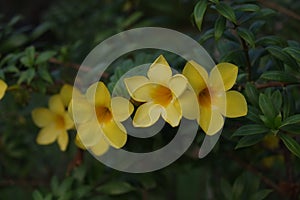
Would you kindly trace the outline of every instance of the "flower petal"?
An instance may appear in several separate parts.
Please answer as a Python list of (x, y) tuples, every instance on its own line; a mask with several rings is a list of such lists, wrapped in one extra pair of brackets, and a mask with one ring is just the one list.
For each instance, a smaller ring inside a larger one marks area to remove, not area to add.
[(36, 139), (36, 142), (41, 145), (45, 145), (53, 143), (57, 138), (61, 131), (54, 128), (56, 127), (53, 125), (48, 125), (40, 130)]
[(151, 81), (157, 83), (164, 84), (162, 85), (167, 85), (169, 80), (170, 79), (172, 75), (172, 71), (168, 63), (165, 58), (161, 55), (152, 63), (152, 64), (149, 69), (147, 74), (150, 80)]
[(109, 145), (102, 136), (101, 138), (97, 144), (91, 147), (90, 148), (93, 153), (98, 156), (100, 156), (107, 152), (108, 148), (109, 150)]
[(127, 119), (132, 113), (134, 109), (133, 105), (126, 99), (122, 97), (113, 97), (111, 101), (111, 106), (113, 117), (116, 121), (123, 121)]
[(125, 144), (127, 140), (127, 137), (126, 130), (122, 124), (114, 121), (115, 120), (110, 120), (112, 121), (103, 124), (102, 127), (104, 137), (105, 137), (111, 146), (118, 149), (123, 147)]
[(210, 73), (210, 82), (214, 88), (224, 88), (224, 91), (226, 91), (233, 87), (233, 86), (235, 83), (237, 76), (238, 72), (238, 68), (237, 66), (230, 63), (220, 63), (214, 67)]
[(186, 90), (178, 99), (182, 112), (183, 117), (184, 117), (190, 120), (199, 119), (199, 113), (200, 113), (198, 104), (198, 100), (196, 94), (195, 95), (194, 91)]
[(7, 88), (7, 85), (4, 81), (0, 80), (0, 99), (2, 99), (4, 95)]
[(140, 106), (137, 110), (134, 117), (133, 121), (133, 125), (136, 127), (148, 127), (154, 124), (159, 118), (162, 111), (162, 107), (160, 105), (152, 103), (151, 101)]
[(171, 103), (163, 110), (162, 115), (163, 119), (173, 127), (174, 127), (178, 126), (182, 116), (182, 113), (179, 102), (177, 100), (172, 103)]
[(67, 147), (69, 141), (69, 137), (67, 132), (66, 131), (62, 131), (58, 136), (58, 141), (57, 141), (61, 151), (65, 151)]
[(75, 123), (83, 123), (91, 119), (95, 111), (94, 110), (90, 103), (89, 103), (85, 97), (83, 98), (76, 98), (72, 99), (68, 108), (68, 110), (69, 114)]
[(107, 107), (110, 106), (110, 101), (111, 99), (110, 94), (107, 88), (103, 82), (98, 82), (93, 84), (87, 89), (86, 96), (88, 101), (93, 105), (99, 106), (103, 106)]
[(228, 117), (232, 118), (244, 116), (247, 114), (247, 103), (243, 95), (240, 93), (236, 91), (230, 91), (226, 92), (226, 111), (225, 116)]
[(124, 82), (128, 91), (131, 96), (132, 96), (132, 95), (136, 89), (147, 83), (149, 83), (149, 80), (144, 76), (132, 76), (134, 77), (126, 78), (125, 77)]
[(81, 96), (81, 95), (80, 91), (76, 88), (68, 84), (64, 84), (60, 91), (60, 95), (62, 99), (64, 105), (66, 108), (69, 104), (72, 98), (72, 93), (75, 96)]
[(160, 85), (155, 83), (147, 83), (136, 89), (132, 95), (132, 98), (137, 101), (142, 102), (147, 102), (152, 100), (152, 96), (155, 92), (157, 87), (161, 86)]
[(37, 108), (33, 110), (31, 114), (32, 116), (33, 122), (39, 127), (44, 127), (54, 122), (55, 118), (55, 114), (48, 109), (44, 108)]
[(185, 91), (188, 85), (188, 81), (187, 80), (184, 76), (180, 74), (177, 74), (173, 76), (170, 80), (168, 84), (169, 88), (171, 89), (172, 93), (174, 93), (177, 98)]
[(50, 97), (49, 102), (48, 101), (50, 111), (51, 111), (57, 114), (63, 115), (65, 111), (65, 108), (60, 95), (52, 95), (54, 96)]
[(93, 146), (99, 141), (103, 134), (103, 132), (96, 118), (87, 122), (80, 124), (77, 129), (79, 137), (82, 143), (85, 147), (89, 147)]
[(68, 130), (73, 128), (74, 127), (74, 123), (69, 114), (70, 113), (65, 112), (67, 113), (64, 113), (63, 117), (64, 119), (65, 129)]
[(188, 80), (194, 90), (197, 94), (201, 91), (207, 87), (208, 74), (206, 70), (200, 65), (193, 61), (188, 61), (190, 62), (187, 62), (184, 68), (182, 73)]
[(224, 119), (220, 113), (216, 110), (213, 110), (209, 108), (200, 108), (200, 118), (199, 122), (200, 126), (207, 135), (213, 135), (215, 134), (223, 127), (224, 123)]

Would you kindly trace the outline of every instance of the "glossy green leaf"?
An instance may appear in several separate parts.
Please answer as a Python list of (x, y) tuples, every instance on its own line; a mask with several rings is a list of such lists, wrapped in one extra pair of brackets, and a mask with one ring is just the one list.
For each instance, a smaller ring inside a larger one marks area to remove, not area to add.
[(300, 123), (300, 114), (296, 114), (296, 115), (291, 116), (285, 119), (282, 123), (281, 127), (283, 127), (287, 125), (295, 124)]
[(258, 105), (259, 92), (258, 91), (255, 86), (251, 83), (247, 82), (245, 88), (245, 94), (247, 98), (248, 101), (253, 105)]
[(252, 47), (256, 46), (255, 45), (255, 38), (252, 32), (247, 29), (240, 27), (238, 27), (237, 30), (238, 35), (243, 39)]
[(255, 43), (259, 46), (265, 46), (263, 47), (270, 46), (284, 46), (286, 45), (286, 41), (284, 41), (281, 37), (273, 35), (269, 36), (260, 37), (259, 39), (257, 39)]
[(221, 2), (216, 5), (216, 9), (219, 13), (220, 14), (235, 24), (237, 23), (236, 16), (233, 9), (228, 5), (225, 3)]
[(269, 129), (262, 125), (257, 124), (253, 124), (251, 125), (245, 125), (241, 127), (236, 131), (234, 132), (232, 136), (240, 136), (253, 135), (265, 133), (269, 132)]
[(281, 140), (282, 140), (285, 145), (289, 150), (291, 152), (299, 158), (300, 158), (300, 146), (298, 142), (289, 136), (283, 133), (279, 133), (279, 136)]
[(259, 97), (259, 106), (262, 112), (268, 119), (272, 119), (274, 118), (276, 114), (275, 115), (275, 110), (273, 106), (272, 101), (267, 97), (268, 96), (264, 94), (260, 94)]
[(260, 7), (255, 4), (240, 4), (242, 5), (235, 6), (234, 9), (238, 11), (249, 12), (256, 12), (260, 10)]
[(206, 12), (207, 6), (207, 2), (206, 0), (203, 0), (199, 1), (196, 5), (194, 9), (194, 19), (198, 29), (201, 31), (202, 29), (202, 24), (205, 12)]
[(283, 99), (282, 101), (282, 96), (280, 91), (278, 90), (276, 90), (272, 95), (271, 97), (273, 104), (274, 107), (277, 112), (277, 114), (279, 114), (281, 109), (282, 103)]
[(209, 39), (213, 37), (214, 37), (214, 29), (210, 29), (208, 30), (202, 35), (201, 36), (199, 42), (201, 44), (208, 40)]
[(290, 124), (292, 125), (287, 125), (280, 127), (280, 130), (293, 134), (300, 134), (300, 124)]
[(280, 47), (274, 46), (273, 46), (266, 47), (267, 50), (271, 55), (280, 60), (291, 67), (296, 68), (298, 67), (298, 65), (296, 61), (288, 54), (281, 49)]
[(265, 189), (263, 190), (259, 190), (261, 191), (256, 192), (252, 195), (250, 196), (250, 200), (262, 200), (266, 198), (272, 191), (273, 190)]
[(248, 114), (247, 112), (246, 118), (252, 121), (257, 123), (261, 123), (262, 122), (259, 116), (260, 113), (258, 109), (257, 108), (250, 105), (248, 105)]
[(287, 47), (282, 50), (287, 53), (291, 56), (296, 60), (299, 62), (300, 62), (300, 47)]
[(235, 149), (239, 149), (240, 148), (252, 146), (256, 144), (261, 141), (264, 137), (264, 135), (262, 134), (259, 134), (255, 135), (250, 135), (242, 137), (239, 141), (235, 148)]
[(215, 24), (214, 28), (214, 32), (215, 40), (219, 40), (224, 32), (226, 25), (226, 18), (222, 17), (224, 16), (219, 16), (216, 21)]
[(267, 71), (262, 74), (260, 78), (262, 79), (276, 81), (290, 83), (296, 82), (299, 80), (291, 74), (287, 72), (281, 71)]

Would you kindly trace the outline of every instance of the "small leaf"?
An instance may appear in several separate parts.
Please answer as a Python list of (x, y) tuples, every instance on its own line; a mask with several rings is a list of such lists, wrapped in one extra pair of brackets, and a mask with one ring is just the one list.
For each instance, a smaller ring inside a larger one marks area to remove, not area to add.
[(293, 134), (300, 134), (300, 124), (293, 124), (291, 125), (287, 125), (280, 127), (280, 130)]
[(245, 87), (245, 94), (247, 98), (248, 101), (253, 105), (258, 105), (259, 92), (258, 91), (255, 86), (251, 83), (247, 82), (246, 86)]
[(105, 194), (112, 195), (119, 195), (127, 193), (132, 191), (136, 189), (128, 183), (119, 181), (113, 181), (97, 188), (97, 192), (98, 191)]
[(204, 34), (200, 36), (199, 43), (202, 44), (209, 39), (213, 37), (214, 37), (214, 29), (211, 29), (207, 30)]
[(216, 5), (216, 9), (219, 13), (220, 14), (235, 24), (237, 23), (236, 17), (233, 9), (228, 5), (222, 2), (221, 2)]
[(266, 198), (272, 191), (273, 190), (265, 189), (263, 190), (259, 190), (261, 191), (256, 192), (252, 195), (250, 196), (250, 200), (262, 200)]
[(219, 16), (216, 21), (215, 24), (214, 28), (214, 32), (215, 40), (219, 40), (224, 32), (226, 25), (226, 18), (222, 17), (224, 16)]
[(35, 70), (32, 68), (29, 69), (25, 71), (21, 72), (19, 79), (18, 78), (17, 84), (20, 84), (26, 81), (28, 85), (29, 83), (30, 85), (30, 83), (35, 76)]
[(194, 19), (197, 26), (200, 32), (202, 29), (202, 24), (205, 12), (206, 12), (207, 6), (207, 2), (206, 0), (202, 0), (200, 1), (196, 4), (196, 5), (194, 9)]
[(273, 105), (275, 109), (277, 112), (278, 113), (280, 113), (281, 108), (282, 104), (282, 96), (280, 91), (278, 90), (276, 90), (272, 95), (271, 100), (272, 98)]
[(235, 136), (241, 136), (252, 135), (266, 133), (270, 130), (264, 126), (257, 124), (253, 124), (251, 125), (246, 125), (241, 127), (236, 131), (234, 132), (232, 136), (234, 137)]
[(244, 28), (238, 27), (237, 30), (238, 35), (243, 39), (252, 47), (256, 46), (255, 45), (255, 38), (254, 34), (250, 31)]
[(287, 118), (283, 121), (281, 126), (280, 127), (280, 128), (288, 125), (300, 123), (300, 114), (296, 114), (298, 115), (294, 115)]
[(264, 137), (264, 135), (262, 134), (259, 134), (255, 135), (251, 135), (245, 136), (239, 140), (238, 144), (236, 145), (235, 149), (237, 149), (250, 146), (254, 145), (261, 141)]
[(281, 133), (279, 133), (279, 136), (281, 140), (282, 140), (285, 145), (289, 150), (291, 152), (299, 158), (300, 158), (300, 147), (299, 143), (289, 136), (285, 134)]
[(287, 47), (282, 50), (287, 53), (291, 56), (296, 60), (299, 62), (300, 62), (300, 47)]
[(270, 45), (275, 46), (284, 46), (286, 45), (286, 41), (284, 41), (281, 37), (272, 35), (273, 36), (265, 36), (260, 38), (256, 40), (256, 44), (259, 46), (272, 46)]
[(38, 56), (35, 62), (36, 64), (40, 64), (45, 62), (49, 60), (51, 58), (57, 53), (53, 51), (47, 51), (45, 52), (44, 52), (38, 55)]
[(260, 112), (259, 111), (257, 108), (250, 105), (248, 105), (248, 112), (246, 116), (246, 118), (252, 121), (257, 123), (261, 123), (262, 122), (260, 118), (259, 117)]
[(244, 188), (244, 181), (245, 183), (244, 176), (242, 175), (238, 177), (234, 182), (232, 187), (233, 199), (241, 199), (241, 196), (243, 192)]
[(256, 12), (260, 10), (260, 7), (254, 4), (243, 4), (241, 5), (235, 6), (234, 9), (238, 11), (249, 12)]
[(233, 198), (232, 192), (232, 188), (228, 181), (222, 178), (221, 181), (221, 190), (223, 194), (224, 195), (226, 200), (232, 200)]
[(271, 55), (280, 60), (291, 67), (296, 68), (298, 67), (298, 65), (296, 61), (288, 54), (281, 49), (280, 47), (274, 46), (273, 46), (266, 47), (267, 50)]
[(296, 82), (299, 80), (291, 74), (286, 72), (280, 71), (267, 71), (262, 74), (260, 78), (262, 79), (276, 81), (290, 83)]
[(259, 99), (259, 106), (264, 115), (269, 119), (273, 119), (275, 116), (276, 115), (275, 112), (272, 102), (265, 94), (260, 94)]

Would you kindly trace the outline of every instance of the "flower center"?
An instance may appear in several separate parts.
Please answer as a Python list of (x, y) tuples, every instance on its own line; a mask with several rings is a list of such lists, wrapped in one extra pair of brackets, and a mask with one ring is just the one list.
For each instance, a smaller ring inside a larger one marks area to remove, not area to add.
[(173, 97), (172, 93), (170, 89), (164, 86), (160, 85), (159, 85), (152, 91), (151, 96), (152, 98), (154, 103), (159, 104), (165, 107), (166, 106), (171, 102)]
[(97, 119), (99, 123), (105, 123), (111, 120), (112, 118), (112, 114), (110, 110), (109, 109), (109, 108), (103, 106), (99, 106), (95, 109), (96, 111)]
[(59, 115), (57, 115), (56, 118), (56, 127), (59, 129), (65, 129), (65, 120), (63, 116)]
[(203, 89), (201, 92), (200, 92), (198, 96), (198, 100), (200, 105), (206, 107), (210, 107), (211, 105), (211, 96), (210, 92), (208, 88)]

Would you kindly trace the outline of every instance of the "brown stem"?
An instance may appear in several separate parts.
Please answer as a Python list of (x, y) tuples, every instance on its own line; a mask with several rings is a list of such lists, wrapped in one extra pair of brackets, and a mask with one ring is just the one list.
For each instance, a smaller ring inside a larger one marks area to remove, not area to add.
[(78, 166), (82, 164), (83, 160), (83, 150), (79, 148), (78, 147), (77, 152), (75, 156), (68, 165), (68, 166), (67, 170), (66, 175), (69, 176), (73, 169)]
[(264, 6), (278, 11), (278, 12), (287, 16), (295, 19), (300, 21), (300, 15), (299, 15), (296, 13), (282, 6), (281, 6), (274, 2), (272, 2), (265, 0), (257, 0), (258, 2)]

